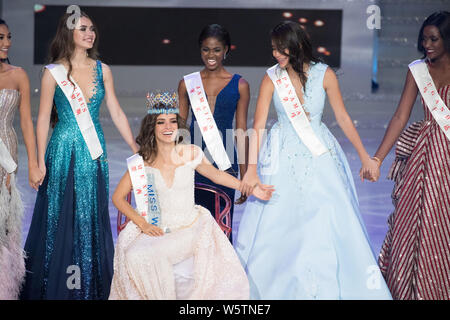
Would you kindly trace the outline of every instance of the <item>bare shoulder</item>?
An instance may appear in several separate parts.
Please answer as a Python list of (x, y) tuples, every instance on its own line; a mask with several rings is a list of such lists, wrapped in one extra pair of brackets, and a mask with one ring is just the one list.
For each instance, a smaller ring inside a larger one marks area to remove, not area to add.
[(9, 71), (7, 71), (11, 77), (13, 79), (19, 82), (24, 81), (28, 81), (28, 76), (26, 72), (22, 67), (14, 66), (11, 65)]
[(179, 154), (182, 159), (182, 162), (185, 163), (190, 162), (194, 160), (198, 157), (199, 157), (202, 152), (200, 148), (200, 147), (197, 146), (192, 144), (188, 144), (186, 145), (178, 145), (182, 148), (179, 149)]
[(331, 69), (328, 65), (327, 68), (326, 68), (323, 80), (323, 86), (326, 90), (330, 85), (334, 85), (337, 84), (338, 81), (335, 73), (332, 68)]
[(101, 62), (103, 77), (106, 80), (110, 78), (111, 76), (112, 78), (112, 72), (110, 67), (106, 64), (102, 62)]
[(267, 90), (271, 92), (273, 92), (274, 88), (274, 85), (272, 81), (267, 73), (265, 73), (262, 79), (260, 87), (260, 91), (263, 90)]
[(242, 76), (239, 80), (238, 86), (239, 84), (239, 89), (247, 89), (249, 88), (249, 84)]
[(178, 85), (178, 89), (181, 90), (185, 90), (186, 88), (185, 82), (183, 77), (179, 82)]
[(109, 71), (110, 73), (111, 70), (109, 66), (110, 65), (105, 64), (107, 63), (101, 62), (102, 69), (105, 70)]

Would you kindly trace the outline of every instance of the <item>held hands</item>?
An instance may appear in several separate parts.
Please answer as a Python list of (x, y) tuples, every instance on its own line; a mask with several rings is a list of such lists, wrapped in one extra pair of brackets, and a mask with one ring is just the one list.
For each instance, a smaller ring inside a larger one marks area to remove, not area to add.
[(367, 160), (362, 161), (362, 167), (359, 174), (362, 182), (364, 179), (368, 180), (372, 182), (376, 182), (379, 178), (380, 174), (380, 172), (379, 168), (381, 164), (381, 162), (378, 158), (374, 157), (370, 158), (365, 159)]
[(245, 196), (245, 200), (248, 195), (253, 195), (258, 198), (262, 200), (269, 200), (271, 197), (274, 190), (275, 190), (272, 185), (267, 185), (261, 184), (259, 177), (255, 171), (248, 170), (242, 179), (241, 184), (239, 189), (242, 195), (238, 201)]
[(39, 186), (41, 185), (44, 179), (45, 175), (45, 164), (44, 167), (44, 173), (37, 165), (33, 165), (29, 167), (29, 185), (34, 189), (37, 191)]
[(261, 184), (260, 180), (256, 172), (256, 170), (247, 170), (241, 182), (239, 189), (242, 195), (248, 196), (252, 194), (253, 187), (257, 185), (257, 184)]
[(261, 200), (267, 201), (268, 199), (269, 201), (272, 196), (272, 194), (275, 190), (273, 187), (273, 185), (269, 185), (259, 184), (259, 183), (253, 188), (252, 192), (252, 196), (253, 195)]

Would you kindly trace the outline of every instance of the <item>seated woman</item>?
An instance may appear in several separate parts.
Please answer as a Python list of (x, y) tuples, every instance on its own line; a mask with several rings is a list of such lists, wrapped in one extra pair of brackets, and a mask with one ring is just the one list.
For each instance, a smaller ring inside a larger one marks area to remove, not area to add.
[[(245, 273), (233, 248), (207, 209), (194, 204), (194, 174), (195, 170), (215, 183), (234, 189), (239, 189), (240, 181), (227, 173), (217, 169), (207, 161), (200, 148), (192, 145), (181, 145), (178, 129), (182, 127), (178, 111), (176, 93), (150, 94), (148, 115), (143, 119), (139, 135), (136, 140), (140, 147), (139, 153), (128, 159), (128, 170), (121, 179), (112, 198), (114, 205), (131, 220), (120, 234), (117, 241), (114, 262), (114, 275), (109, 299), (249, 299), (249, 284)], [(257, 185), (251, 193), (262, 200), (269, 200), (274, 190), (268, 185)], [(130, 206), (124, 197), (134, 189), (137, 211)]]

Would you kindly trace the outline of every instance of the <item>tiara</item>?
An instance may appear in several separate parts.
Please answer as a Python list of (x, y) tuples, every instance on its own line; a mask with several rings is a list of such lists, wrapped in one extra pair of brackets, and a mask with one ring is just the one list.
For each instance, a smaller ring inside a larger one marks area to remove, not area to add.
[[(173, 92), (167, 91), (162, 92), (159, 91), (155, 92), (147, 92), (147, 102), (148, 114), (179, 114), (178, 101), (178, 96), (176, 92), (172, 91)], [(155, 106), (162, 105), (160, 104), (164, 105), (164, 108), (160, 108)]]

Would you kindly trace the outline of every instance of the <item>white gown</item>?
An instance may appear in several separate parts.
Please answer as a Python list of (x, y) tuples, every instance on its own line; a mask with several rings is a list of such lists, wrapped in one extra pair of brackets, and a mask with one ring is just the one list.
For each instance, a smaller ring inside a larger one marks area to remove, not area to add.
[(246, 275), (232, 246), (207, 209), (194, 204), (194, 170), (202, 160), (203, 154), (199, 148), (194, 160), (176, 168), (172, 186), (167, 186), (159, 170), (151, 167), (146, 167), (146, 172), (154, 174), (155, 184), (161, 209), (161, 229), (168, 228), (172, 231), (159, 237), (153, 237), (143, 233), (131, 220), (118, 237), (114, 260), (114, 274), (109, 299), (231, 299), (249, 299), (249, 285)]

